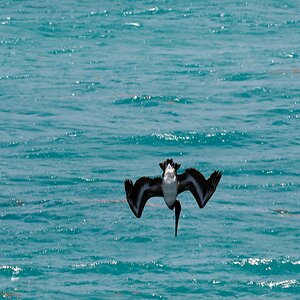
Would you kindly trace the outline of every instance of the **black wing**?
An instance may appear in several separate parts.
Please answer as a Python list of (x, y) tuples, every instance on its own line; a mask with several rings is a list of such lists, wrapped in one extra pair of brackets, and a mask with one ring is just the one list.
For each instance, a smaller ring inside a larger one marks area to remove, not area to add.
[(141, 177), (136, 181), (134, 185), (130, 179), (126, 179), (124, 183), (126, 193), (126, 197), (130, 207), (133, 212), (137, 218), (141, 217), (144, 207), (148, 199), (152, 197), (163, 197), (162, 184), (162, 178), (157, 178)]
[(186, 169), (185, 173), (178, 175), (178, 194), (188, 190), (192, 193), (198, 204), (200, 208), (203, 208), (209, 200), (215, 191), (220, 180), (222, 175), (222, 173), (218, 171), (213, 172), (207, 181), (202, 174), (195, 169), (191, 168), (190, 169)]

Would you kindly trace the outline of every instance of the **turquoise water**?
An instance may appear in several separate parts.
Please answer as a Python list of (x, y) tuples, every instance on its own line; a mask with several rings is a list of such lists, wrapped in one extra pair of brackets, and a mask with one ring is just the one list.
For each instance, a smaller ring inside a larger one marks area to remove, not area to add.
[[(4, 1), (0, 2), (0, 167), (0, 297), (22, 299), (216, 299), (223, 297), (249, 299), (299, 299), (300, 285), (299, 119), (300, 77), (300, 4), (299, 0), (273, 1), (74, 1)], [(129, 178), (135, 180), (141, 176), (159, 176), (161, 172), (158, 164), (167, 158), (172, 158), (184, 168), (195, 167), (208, 177), (216, 168), (224, 173), (215, 195), (203, 210), (199, 209), (190, 193), (180, 195), (182, 209), (178, 237), (174, 238), (174, 216), (159, 197), (148, 202), (141, 219), (135, 218), (125, 200), (123, 180)]]

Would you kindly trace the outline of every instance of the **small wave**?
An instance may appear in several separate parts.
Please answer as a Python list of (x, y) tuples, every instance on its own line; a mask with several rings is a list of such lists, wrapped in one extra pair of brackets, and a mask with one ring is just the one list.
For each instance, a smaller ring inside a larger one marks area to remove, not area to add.
[(196, 77), (205, 77), (213, 73), (213, 70), (180, 70), (176, 72), (176, 74), (183, 75), (190, 75)]
[(296, 260), (294, 261), (288, 258), (282, 259), (259, 258), (254, 257), (252, 258), (245, 258), (229, 262), (231, 265), (240, 267), (244, 270), (257, 273), (270, 274), (281, 274), (295, 272), (300, 272), (300, 261)]
[(25, 178), (14, 178), (13, 181), (22, 182), (28, 182), (28, 181), (37, 183), (41, 186), (67, 186), (78, 185), (84, 183), (90, 183), (101, 182), (101, 180), (93, 177), (83, 177), (85, 176), (79, 177), (65, 177), (53, 175), (40, 175), (38, 176), (33, 176), (23, 179)]
[(274, 53), (274, 56), (278, 58), (293, 59), (298, 59), (300, 57), (300, 53), (296, 52), (291, 52), (279, 51)]
[(126, 25), (124, 26), (133, 27), (141, 27), (141, 24), (137, 22), (129, 22), (124, 24)]
[(19, 158), (34, 159), (60, 159), (73, 158), (77, 158), (81, 156), (77, 153), (73, 151), (69, 151), (64, 149), (63, 150), (59, 150), (54, 148), (48, 147), (43, 147), (41, 148), (33, 148), (25, 151), (25, 153), (23, 154), (18, 155)]
[(186, 104), (187, 102), (186, 100), (178, 98), (178, 97), (171, 96), (151, 95), (136, 95), (134, 96), (114, 101), (114, 104), (125, 105), (131, 104), (132, 105), (140, 106), (144, 107), (157, 106), (160, 104), (164, 104), (165, 103), (169, 104), (176, 103), (182, 103)]
[(177, 72), (176, 70), (176, 74), (183, 75), (190, 75), (196, 77), (204, 77), (213, 73), (216, 66), (214, 63), (203, 64), (199, 64), (188, 63), (184, 64), (178, 64), (179, 69), (180, 68)]
[(136, 136), (131, 136), (123, 137), (119, 140), (125, 145), (150, 145), (163, 147), (166, 146), (202, 146), (200, 145), (207, 146), (229, 148), (239, 146), (237, 147), (241, 147), (248, 143), (251, 139), (248, 133), (238, 131), (224, 130), (216, 130), (218, 131), (201, 132), (189, 131), (159, 132), (154, 132), (148, 135)]
[(56, 55), (59, 54), (71, 54), (75, 52), (78, 52), (78, 50), (71, 48), (66, 49), (62, 48), (64, 49), (57, 49), (51, 50), (47, 53)]
[(105, 17), (109, 16), (110, 12), (107, 10), (101, 10), (103, 11), (99, 10), (98, 11), (94, 10), (96, 11), (91, 11), (88, 13), (83, 14), (75, 18), (80, 19), (85, 19), (89, 17), (98, 17), (105, 16)]
[(8, 37), (4, 38), (6, 39), (0, 40), (0, 44), (3, 45), (15, 45), (19, 44), (20, 40), (19, 38), (6, 38)]
[[(151, 135), (150, 139), (152, 139), (152, 144), (156, 144), (162, 142), (181, 144), (188, 145), (218, 145), (223, 144), (227, 146), (240, 145), (243, 141), (249, 137), (243, 132), (220, 130), (221, 131), (209, 132), (196, 132), (192, 131), (188, 132), (176, 132), (166, 133), (156, 132)], [(137, 138), (139, 143), (143, 143), (143, 138)], [(149, 137), (145, 139), (147, 143), (149, 138)]]
[(235, 93), (235, 96), (239, 98), (248, 98), (246, 99), (253, 98), (258, 99), (258, 101), (263, 101), (265, 100), (270, 101), (274, 93), (274, 91), (268, 88), (264, 87), (254, 87), (256, 88), (252, 88), (244, 90), (243, 92)]
[(44, 273), (40, 270), (36, 268), (23, 266), (21, 267), (17, 265), (0, 265), (0, 276), (3, 276), (10, 277), (12, 281), (15, 281), (19, 279), (19, 277), (36, 276), (43, 274)]
[(249, 81), (262, 79), (266, 77), (266, 73), (245, 72), (238, 72), (240, 73), (235, 73), (226, 75), (224, 79), (222, 80), (227, 81)]
[(262, 282), (252, 281), (248, 282), (249, 285), (254, 285), (263, 287), (267, 287), (271, 289), (276, 288), (288, 289), (291, 288), (299, 288), (300, 286), (300, 282), (295, 279), (289, 279), (291, 280), (275, 281), (260, 281)]
[(151, 242), (154, 240), (149, 237), (143, 236), (137, 236), (129, 237), (125, 236), (127, 237), (116, 237), (115, 240), (118, 241), (132, 242), (139, 243)]
[(97, 273), (101, 272), (102, 273), (118, 274), (127, 273), (140, 273), (145, 271), (146, 268), (149, 272), (159, 273), (166, 269), (170, 268), (160, 263), (161, 262), (152, 261), (149, 263), (141, 263), (125, 261), (120, 261), (112, 260), (110, 261), (100, 261), (89, 263), (83, 263), (75, 264), (71, 266), (72, 271), (76, 273), (84, 273), (88, 272)]
[(0, 274), (12, 276), (14, 275), (18, 275), (22, 270), (23, 269), (18, 266), (8, 265), (4, 265), (0, 266)]
[(0, 80), (17, 80), (30, 78), (32, 76), (29, 74), (23, 74), (19, 75), (12, 75), (0, 76)]
[(9, 148), (18, 147), (18, 146), (26, 144), (26, 142), (14, 141), (10, 141), (6, 142), (0, 142), (0, 147), (3, 148)]
[(136, 15), (157, 15), (166, 14), (172, 12), (172, 9), (170, 8), (168, 9), (160, 8), (156, 6), (155, 7), (151, 7), (147, 9), (143, 10), (127, 10), (123, 11), (123, 15), (125, 16)]

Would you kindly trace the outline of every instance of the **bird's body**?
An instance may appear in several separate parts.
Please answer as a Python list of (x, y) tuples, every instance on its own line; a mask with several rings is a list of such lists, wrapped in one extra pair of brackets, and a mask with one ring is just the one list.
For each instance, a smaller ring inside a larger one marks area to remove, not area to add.
[(207, 181), (200, 172), (192, 168), (186, 169), (184, 173), (178, 175), (177, 171), (181, 165), (174, 163), (172, 159), (169, 159), (164, 162), (159, 164), (163, 172), (162, 177), (151, 178), (147, 177), (141, 177), (133, 184), (131, 180), (126, 179), (124, 183), (125, 185), (126, 197), (130, 207), (135, 216), (139, 218), (141, 217), (144, 207), (149, 198), (154, 197), (163, 197), (168, 208), (172, 210), (175, 208), (175, 237), (177, 234), (177, 229), (181, 207), (180, 202), (176, 199), (179, 194), (187, 190), (191, 192), (195, 198), (200, 208), (204, 207), (214, 193), (222, 175), (221, 172), (215, 171), (211, 174), (210, 178)]
[(177, 178), (174, 168), (172, 168), (169, 164), (166, 169), (162, 178), (162, 186), (163, 196), (166, 204), (169, 208), (174, 206), (176, 199), (178, 191), (177, 190), (177, 183), (178, 185)]

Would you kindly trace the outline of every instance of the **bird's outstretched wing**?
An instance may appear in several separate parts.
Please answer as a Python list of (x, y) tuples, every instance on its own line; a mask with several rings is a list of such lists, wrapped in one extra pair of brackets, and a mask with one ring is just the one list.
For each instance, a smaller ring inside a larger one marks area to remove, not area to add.
[(163, 197), (162, 184), (162, 179), (157, 177), (158, 178), (141, 177), (136, 181), (134, 185), (130, 179), (125, 179), (124, 183), (126, 194), (126, 198), (132, 211), (138, 219), (141, 217), (144, 207), (148, 199), (152, 197)]
[(200, 208), (203, 208), (209, 200), (215, 191), (220, 180), (222, 175), (222, 173), (218, 171), (213, 172), (207, 181), (202, 174), (195, 169), (191, 168), (190, 169), (186, 169), (185, 173), (178, 175), (178, 194), (188, 190), (192, 193), (198, 204)]

